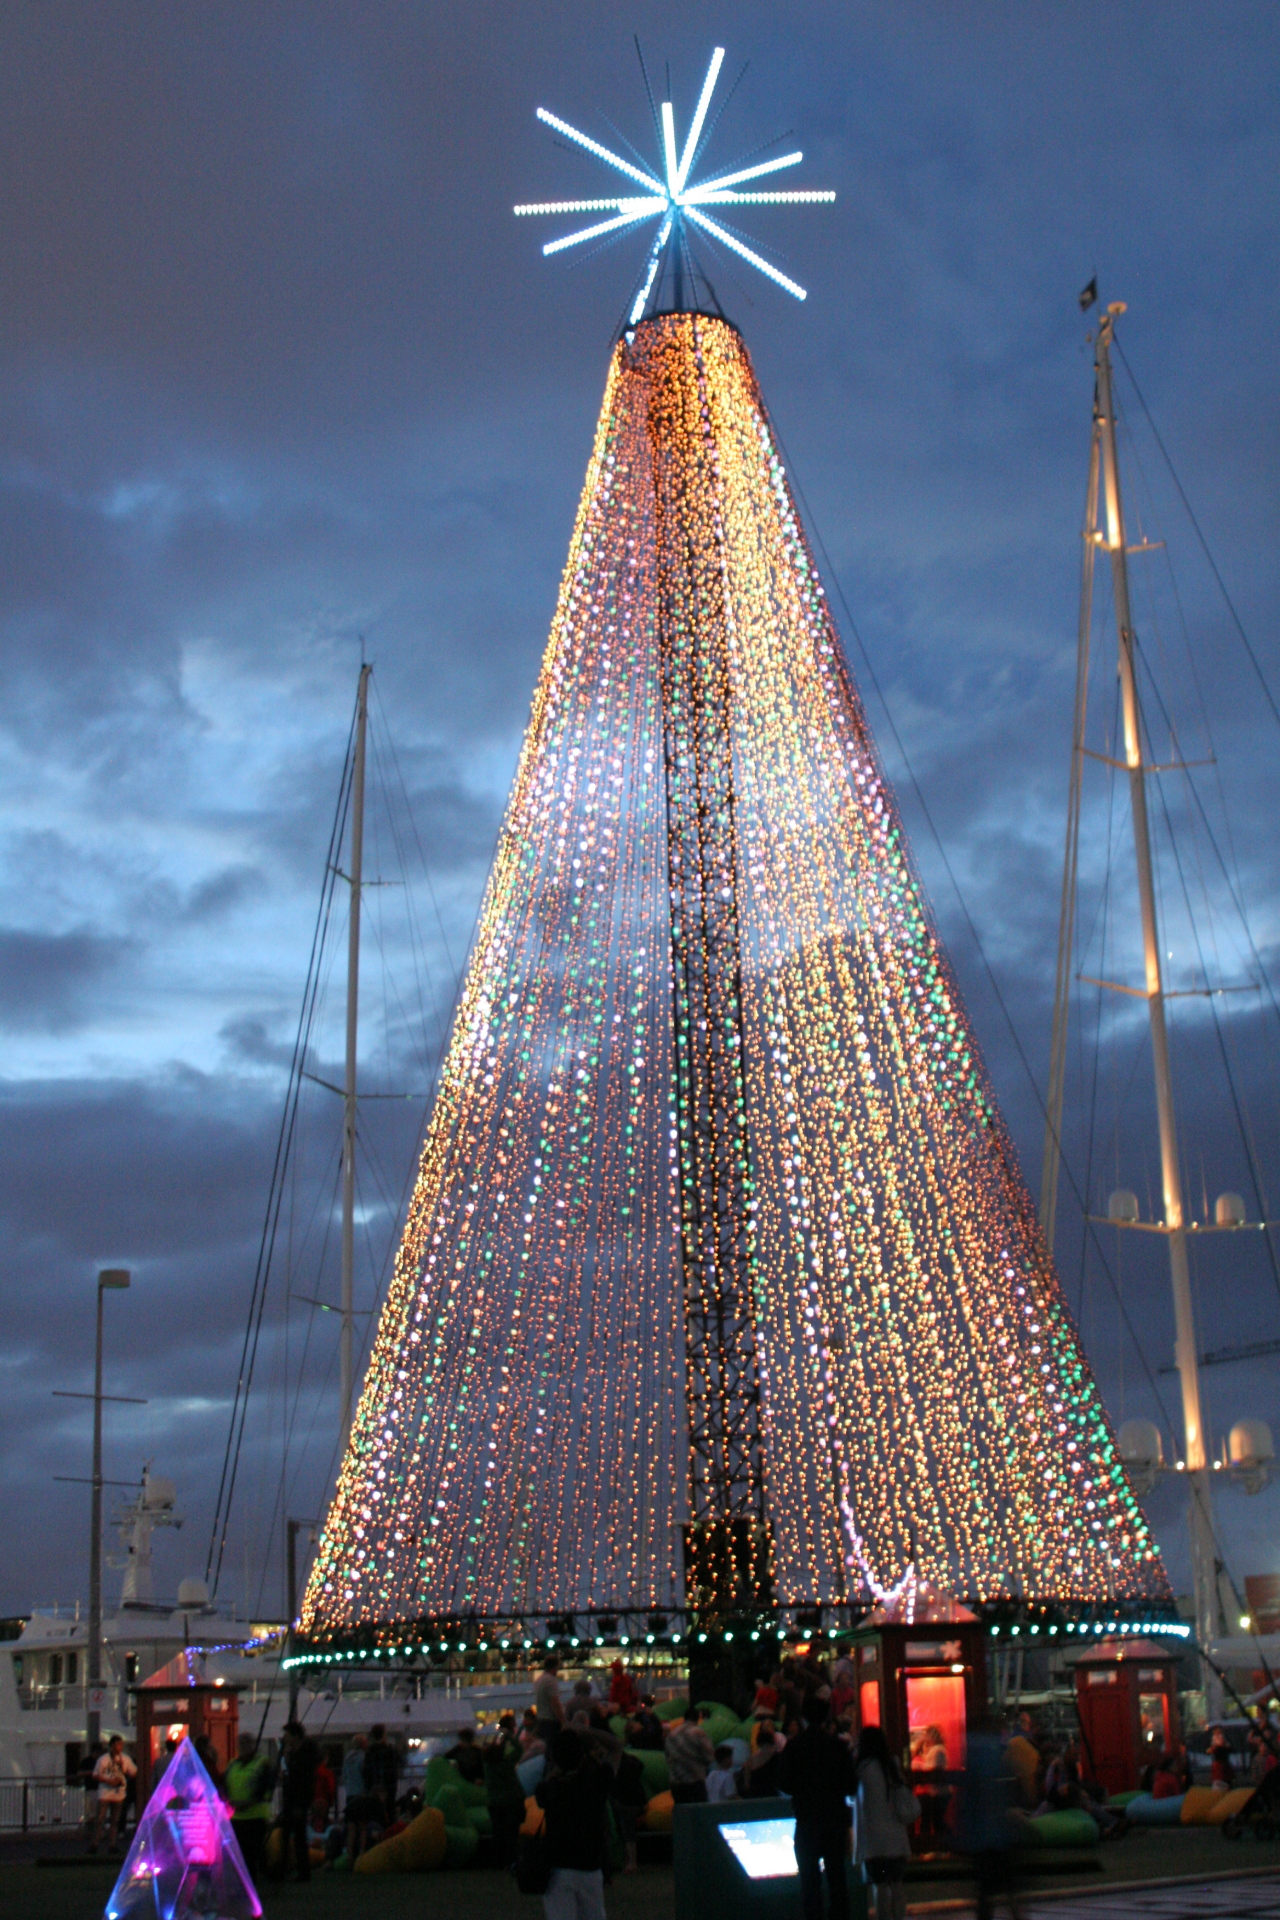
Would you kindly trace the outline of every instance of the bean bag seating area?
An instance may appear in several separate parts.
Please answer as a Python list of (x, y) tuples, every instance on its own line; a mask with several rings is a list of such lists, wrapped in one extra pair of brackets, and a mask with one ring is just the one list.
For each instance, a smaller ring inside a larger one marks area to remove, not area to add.
[(674, 1699), (656, 1703), (654, 1710), (656, 1717), (665, 1724), (683, 1719), (688, 1711), (689, 1703), (687, 1699)]
[(1034, 1847), (1079, 1847), (1096, 1845), (1101, 1838), (1099, 1825), (1089, 1814), (1078, 1808), (1031, 1817), (1025, 1822), (1026, 1842)]
[(437, 1869), (444, 1864), (447, 1846), (445, 1816), (437, 1807), (425, 1807), (401, 1833), (366, 1850), (355, 1862), (355, 1872), (369, 1874), (393, 1871), (416, 1871)]
[(1154, 1827), (1176, 1826), (1180, 1823), (1185, 1794), (1157, 1800), (1149, 1794), (1140, 1793), (1130, 1800), (1126, 1809), (1126, 1817), (1131, 1824)]

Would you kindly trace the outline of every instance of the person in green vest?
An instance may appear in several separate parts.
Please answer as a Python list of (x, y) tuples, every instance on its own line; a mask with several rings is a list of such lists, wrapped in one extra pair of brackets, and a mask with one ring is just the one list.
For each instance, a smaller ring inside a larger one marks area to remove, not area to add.
[(251, 1734), (243, 1733), (239, 1735), (237, 1757), (228, 1765), (222, 1789), (232, 1808), (232, 1827), (247, 1867), (255, 1882), (260, 1881), (265, 1869), (265, 1844), (272, 1816), (273, 1771), (269, 1758), (257, 1751), (257, 1743)]

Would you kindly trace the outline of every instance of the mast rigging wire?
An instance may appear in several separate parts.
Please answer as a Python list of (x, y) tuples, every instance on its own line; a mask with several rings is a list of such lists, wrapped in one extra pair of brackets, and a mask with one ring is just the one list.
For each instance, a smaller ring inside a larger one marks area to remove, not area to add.
[(355, 716), (353, 712), (341, 782), (326, 854), (325, 873), (309, 957), (307, 977), (291, 1059), (284, 1106), (277, 1135), (265, 1216), (263, 1221), (206, 1562), (205, 1577), (215, 1597), (221, 1571), (260, 1336), (274, 1246), (284, 1196), (285, 1174), (296, 1123), (303, 1073), (315, 1011), (319, 961), (331, 911), (338, 870), (337, 861), (349, 803), (354, 763)]

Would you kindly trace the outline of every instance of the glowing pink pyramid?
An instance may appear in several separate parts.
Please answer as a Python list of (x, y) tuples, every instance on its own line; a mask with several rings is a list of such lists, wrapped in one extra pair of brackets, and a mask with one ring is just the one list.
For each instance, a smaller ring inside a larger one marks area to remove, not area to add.
[(205, 1920), (257, 1920), (263, 1911), (231, 1827), (229, 1814), (190, 1740), (182, 1739), (149, 1801), (104, 1914), (111, 1920)]

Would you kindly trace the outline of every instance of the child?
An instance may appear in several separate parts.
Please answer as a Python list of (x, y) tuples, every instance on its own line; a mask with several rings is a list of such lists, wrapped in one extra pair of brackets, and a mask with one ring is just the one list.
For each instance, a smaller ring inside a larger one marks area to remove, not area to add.
[(706, 1778), (706, 1798), (711, 1803), (732, 1801), (738, 1798), (736, 1778), (733, 1762), (733, 1747), (726, 1743), (715, 1748), (715, 1765), (708, 1772)]

